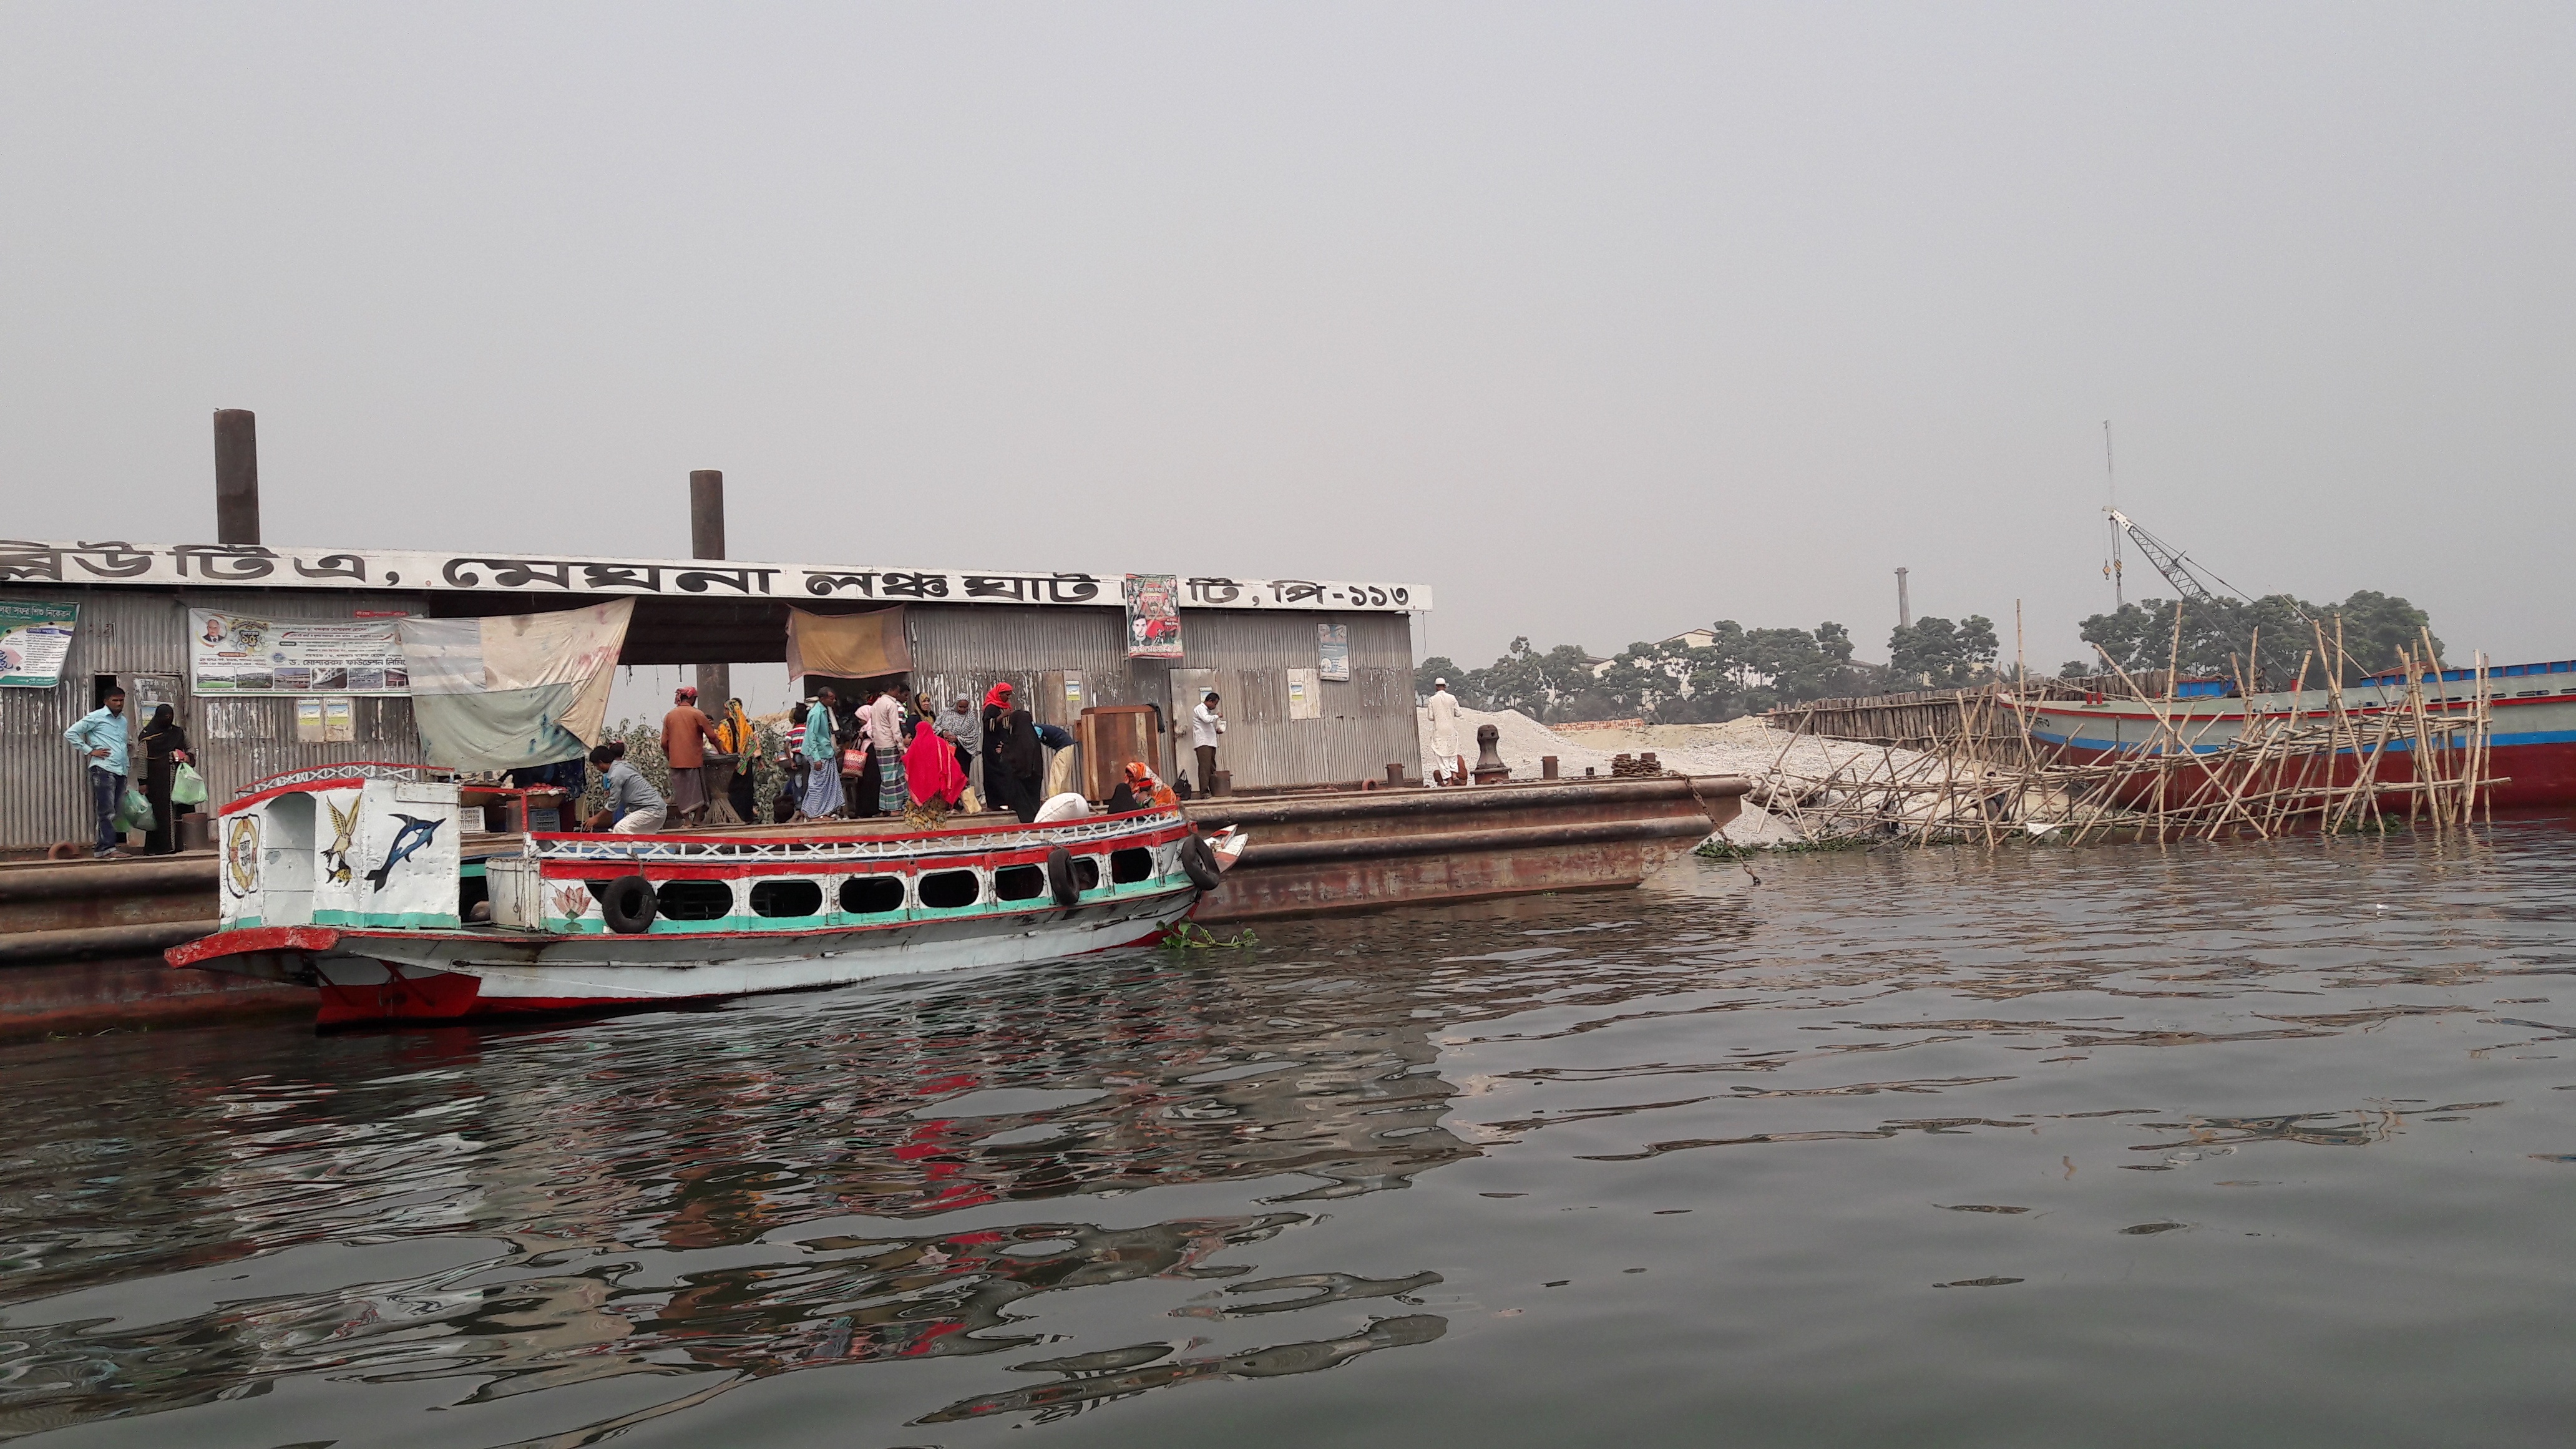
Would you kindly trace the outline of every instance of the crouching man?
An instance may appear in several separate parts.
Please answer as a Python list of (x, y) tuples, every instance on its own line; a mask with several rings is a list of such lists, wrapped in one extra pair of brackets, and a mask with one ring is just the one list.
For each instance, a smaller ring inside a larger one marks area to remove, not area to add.
[(605, 805), (585, 822), (590, 831), (612, 830), (616, 833), (642, 834), (659, 832), (666, 822), (666, 801), (614, 747), (604, 744), (591, 750), (590, 762), (602, 772), (600, 784)]

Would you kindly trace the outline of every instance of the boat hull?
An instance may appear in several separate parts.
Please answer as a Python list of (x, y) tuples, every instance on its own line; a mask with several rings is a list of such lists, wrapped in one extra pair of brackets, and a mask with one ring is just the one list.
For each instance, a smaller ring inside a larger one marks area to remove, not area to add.
[(1566, 890), (1634, 886), (1733, 820), (1750, 783), (1741, 777), (1664, 776), (1278, 796), (1215, 796), (1186, 806), (1191, 822), (1204, 829), (1238, 825), (1249, 831), (1250, 843), (1197, 914), (1202, 920), (1229, 921), (1455, 902)]
[[(229, 807), (222, 929), (164, 953), (171, 966), (232, 973), (313, 987), (322, 1026), (685, 1004), (944, 971), (1017, 965), (1149, 942), (1193, 909), (1231, 857), (1169, 808), (1040, 824), (974, 819), (929, 832), (835, 823), (792, 829), (634, 836), (538, 833), (486, 842), (476, 860), (435, 846), (443, 827), (457, 820), (453, 783), (330, 776), (292, 782)], [(314, 833), (316, 796), (333, 824), (329, 837)]]
[(846, 986), (883, 978), (1030, 963), (1155, 942), (1195, 904), (1195, 891), (1103, 905), (1035, 911), (1013, 918), (729, 936), (561, 936), (539, 940), (496, 939), (496, 933), (387, 931), (325, 927), (265, 927), (218, 934), (172, 953), (173, 964), (311, 985), (318, 992), (317, 1024), (324, 1027), (693, 1005), (742, 996)]
[[(2489, 775), (2500, 778), (2490, 797), (2494, 809), (2576, 805), (2576, 691), (2545, 690), (2518, 696), (2500, 693), (2490, 700)], [(2087, 763), (2137, 751), (2159, 735), (2155, 712), (2132, 700), (2095, 704), (2048, 700), (2032, 707), (2031, 734), (2071, 762)], [(2232, 742), (2244, 728), (2249, 702), (2233, 697), (2176, 700), (2165, 705), (2197, 752), (2209, 752)], [(2295, 711), (2309, 720), (2330, 712), (2333, 702), (2323, 690), (2302, 694), (2257, 694), (2250, 703), (2256, 717), (2279, 719)], [(2397, 705), (2400, 691), (2363, 688), (2345, 691), (2344, 702), (2367, 740), (2375, 736), (2377, 712)], [(2374, 779), (2400, 785), (2416, 778), (2412, 739), (2392, 738), (2374, 765)], [(2363, 762), (2348, 750), (2336, 754), (2330, 775), (2320, 767), (2311, 783), (2320, 788), (2357, 781)], [(2428, 702), (2436, 715), (2448, 711), (2465, 717), (2474, 706), (2461, 684), (2452, 682), (2450, 700), (2437, 694)], [(2453, 759), (2437, 774), (2456, 779), (2459, 765)]]

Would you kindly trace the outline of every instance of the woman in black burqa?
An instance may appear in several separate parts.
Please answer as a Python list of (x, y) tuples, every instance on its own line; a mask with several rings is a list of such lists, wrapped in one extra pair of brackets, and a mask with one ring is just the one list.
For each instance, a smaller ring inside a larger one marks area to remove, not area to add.
[(986, 732), (988, 788), (998, 789), (998, 797), (991, 803), (1012, 810), (1024, 824), (1033, 822), (1042, 802), (1043, 749), (1030, 713), (1025, 709), (1013, 709)]
[[(190, 744), (183, 730), (175, 721), (174, 707), (166, 703), (157, 706), (140, 733), (145, 775), (144, 793), (154, 809), (155, 825), (146, 832), (145, 853), (151, 856), (176, 852), (176, 822), (171, 795), (176, 764), (190, 760)], [(191, 804), (181, 809), (193, 812), (197, 807)]]

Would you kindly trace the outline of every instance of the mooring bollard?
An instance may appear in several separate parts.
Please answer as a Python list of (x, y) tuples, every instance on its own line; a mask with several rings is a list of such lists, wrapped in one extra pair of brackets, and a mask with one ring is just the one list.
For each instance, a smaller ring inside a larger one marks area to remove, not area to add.
[(1552, 755), (1541, 756), (1542, 780), (1556, 780), (1560, 778), (1559, 757)]
[(1498, 750), (1499, 730), (1495, 725), (1488, 724), (1478, 727), (1477, 738), (1480, 754), (1470, 776), (1476, 784), (1496, 783), (1509, 779), (1509, 768), (1501, 761)]

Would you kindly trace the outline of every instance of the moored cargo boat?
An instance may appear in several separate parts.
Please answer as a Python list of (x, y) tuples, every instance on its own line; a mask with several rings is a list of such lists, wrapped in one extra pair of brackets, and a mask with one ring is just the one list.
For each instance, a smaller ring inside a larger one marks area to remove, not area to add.
[[(2330, 719), (2338, 701), (2327, 689), (2223, 694), (2224, 684), (2182, 685), (2179, 698), (2149, 702), (2106, 695), (2085, 699), (2040, 699), (2021, 706), (2034, 739), (2081, 763), (2139, 751), (2160, 738), (2159, 711), (2175, 722), (2196, 753), (2214, 753), (2236, 739), (2251, 720)], [(2490, 799), (2494, 808), (2576, 805), (2576, 660), (2486, 667), (2483, 684), (2488, 723), (2483, 774), (2496, 780)], [(2392, 672), (2343, 688), (2339, 705), (2364, 739), (2371, 738), (2381, 716), (2406, 709), (2407, 679)], [(2418, 681), (2428, 718), (2457, 717), (2464, 725), (2480, 705), (2480, 673), (2472, 669), (2426, 670)], [(2417, 779), (2411, 731), (2395, 729), (2367, 762), (2375, 781), (2399, 785)], [(2318, 789), (2354, 783), (2366, 765), (2361, 754), (2345, 748), (2310, 783)]]
[(524, 833), (467, 837), (458, 784), (423, 766), (352, 764), (261, 781), (224, 809), (218, 821), (221, 920), (215, 933), (165, 953), (172, 966), (227, 971), (315, 987), (322, 1025), (663, 1005), (846, 984), (889, 975), (1026, 963), (1155, 941), (1214, 887), (1240, 841), (1204, 839), (1176, 810), (1158, 810), (1040, 825), (976, 816), (959, 828), (890, 834), (865, 821), (658, 835)]

